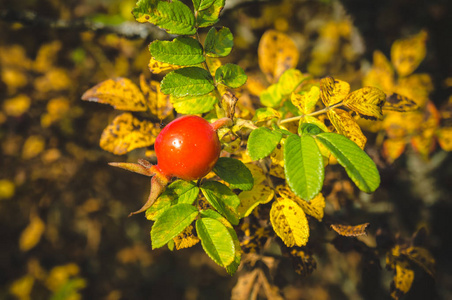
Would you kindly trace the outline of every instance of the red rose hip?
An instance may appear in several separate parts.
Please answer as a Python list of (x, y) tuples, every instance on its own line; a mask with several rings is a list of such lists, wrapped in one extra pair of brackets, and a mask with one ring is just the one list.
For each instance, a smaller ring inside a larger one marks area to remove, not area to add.
[(169, 177), (177, 177), (186, 180), (193, 180), (201, 178), (206, 175), (211, 171), (218, 159), (221, 149), (221, 145), (216, 132), (210, 123), (201, 117), (188, 115), (177, 119), (169, 123), (159, 134), (155, 142), (155, 149), (157, 157), (157, 166), (163, 174)]

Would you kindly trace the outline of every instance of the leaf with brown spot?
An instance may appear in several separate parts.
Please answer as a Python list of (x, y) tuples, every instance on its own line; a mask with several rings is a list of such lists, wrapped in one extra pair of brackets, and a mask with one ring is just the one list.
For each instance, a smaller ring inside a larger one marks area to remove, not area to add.
[(343, 135), (348, 138), (354, 142), (363, 150), (367, 140), (367, 139), (362, 132), (360, 127), (347, 111), (340, 109), (334, 109), (329, 111), (328, 111), (327, 115), (334, 127), (338, 133)]
[(163, 72), (171, 71), (182, 68), (179, 66), (167, 63), (157, 61), (154, 57), (151, 57), (150, 61), (148, 65), (150, 72), (154, 74), (159, 74)]
[(353, 226), (349, 225), (333, 224), (332, 223), (331, 228), (339, 234), (343, 236), (347, 236), (348, 237), (352, 236), (354, 237), (358, 236), (367, 235), (366, 229), (370, 223), (366, 223), (362, 224)]
[(126, 78), (118, 78), (114, 79), (109, 79), (98, 84), (85, 92), (82, 96), (82, 100), (108, 104), (118, 110), (135, 111), (146, 111), (147, 109), (146, 101), (142, 93), (139, 89), (133, 82)]
[(408, 248), (400, 250), (401, 254), (402, 254), (406, 255), (409, 259), (417, 264), (427, 272), (430, 276), (434, 277), (435, 271), (435, 260), (432, 254), (427, 249), (420, 247), (413, 246)]
[(386, 99), (385, 93), (381, 90), (375, 87), (364, 87), (347, 95), (343, 102), (346, 106), (356, 112), (362, 117), (372, 119), (382, 119), (382, 107)]
[(308, 202), (300, 198), (293, 193), (287, 185), (281, 185), (276, 188), (276, 190), (280, 197), (294, 201), (302, 208), (305, 213), (315, 218), (319, 221), (322, 221), (324, 215), (325, 201), (323, 194), (319, 193), (318, 195)]
[(406, 112), (419, 110), (419, 106), (416, 103), (416, 102), (402, 95), (396, 93), (392, 93), (392, 94), (387, 96), (384, 104), (382, 108), (384, 110), (402, 112)]
[(293, 40), (286, 34), (273, 30), (268, 30), (262, 35), (258, 48), (258, 57), (260, 69), (266, 76), (268, 81), (272, 83), (277, 82), (280, 76), (288, 69), (296, 67), (299, 59), (299, 52)]
[(394, 84), (394, 70), (391, 64), (384, 54), (377, 49), (373, 54), (373, 64), (371, 69), (365, 76), (363, 80), (363, 86), (374, 86), (380, 88), (386, 92), (392, 91)]
[(396, 273), (391, 284), (391, 297), (397, 300), (404, 296), (411, 288), (414, 278), (414, 271), (409, 267), (409, 263), (403, 260), (396, 260)]
[(105, 128), (100, 139), (100, 144), (101, 148), (114, 154), (121, 155), (131, 151), (134, 149), (149, 146), (154, 143), (160, 129), (150, 122), (145, 120), (141, 121), (133, 116), (131, 113), (123, 113), (115, 118), (110, 125)]
[(184, 229), (180, 234), (173, 238), (177, 251), (178, 250), (191, 247), (197, 244), (200, 240), (195, 234), (193, 225), (190, 225)]
[(338, 103), (344, 99), (348, 95), (350, 91), (350, 87), (349, 83), (341, 80), (337, 80), (331, 77), (327, 77), (320, 80), (320, 95), (323, 102), (325, 106), (331, 106)]

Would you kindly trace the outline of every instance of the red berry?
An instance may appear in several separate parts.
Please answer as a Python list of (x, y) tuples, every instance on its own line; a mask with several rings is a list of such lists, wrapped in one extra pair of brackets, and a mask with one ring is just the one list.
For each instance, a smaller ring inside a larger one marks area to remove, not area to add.
[(158, 162), (156, 167), (167, 177), (176, 177), (186, 180), (193, 180), (201, 178), (206, 175), (211, 171), (218, 159), (221, 150), (221, 146), (216, 132), (210, 123), (198, 116), (184, 116), (169, 123), (160, 133), (157, 137), (154, 145)]

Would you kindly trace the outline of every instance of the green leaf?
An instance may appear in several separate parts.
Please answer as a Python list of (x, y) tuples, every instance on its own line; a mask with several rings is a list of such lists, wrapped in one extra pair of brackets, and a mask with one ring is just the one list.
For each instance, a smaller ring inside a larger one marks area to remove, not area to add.
[(289, 186), (296, 195), (305, 200), (308, 201), (314, 198), (320, 191), (322, 187), (324, 178), (324, 172), (322, 156), (314, 138), (309, 135), (303, 135), (300, 137), (297, 135), (290, 135), (287, 139), (284, 148), (284, 164), (285, 176)]
[(151, 43), (149, 47), (150, 52), (154, 59), (158, 61), (175, 65), (184, 66), (195, 65), (204, 62), (205, 58), (203, 54), (203, 50), (201, 44), (197, 40), (190, 37), (178, 37), (171, 41), (161, 41), (157, 40)]
[(162, 93), (166, 94), (170, 94), (175, 97), (192, 96), (204, 95), (209, 93), (215, 88), (212, 77), (208, 71), (204, 69), (197, 67), (185, 67), (187, 68), (178, 69), (171, 72), (166, 75), (163, 79), (161, 83), (161, 89)]
[(156, 201), (146, 212), (146, 219), (156, 221), (167, 209), (173, 205), (180, 203), (193, 204), (194, 201), (199, 193), (199, 189), (194, 182), (181, 180), (176, 180), (168, 186), (164, 192), (160, 196)]
[[(197, 25), (199, 28), (206, 27), (213, 25), (217, 22), (218, 22), (219, 16), (225, 4), (225, 0), (216, 0), (207, 8), (199, 11), (197, 15), (196, 21)], [(204, 5), (204, 8), (208, 4), (206, 0), (206, 5)]]
[(258, 160), (263, 158), (269, 155), (273, 151), (280, 141), (282, 137), (282, 133), (275, 131), (273, 131), (265, 127), (261, 127), (252, 131), (249, 136), (247, 147), (248, 152), (250, 156), (253, 160)]
[(254, 179), (249, 169), (239, 160), (233, 158), (227, 157), (220, 157), (214, 167), (213, 170), (219, 177), (230, 184), (232, 188), (237, 188), (243, 190), (252, 190), (253, 186)]
[(282, 100), (282, 95), (280, 91), (280, 85), (278, 84), (272, 84), (260, 94), (260, 101), (264, 106), (271, 107), (275, 107), (279, 106)]
[(361, 149), (355, 143), (344, 136), (334, 133), (322, 133), (317, 135), (316, 134), (316, 139), (324, 145), (345, 169), (348, 175), (360, 190), (370, 193), (376, 190), (380, 183), (380, 176), (375, 164), (371, 158)]
[(219, 182), (215, 181), (207, 181), (202, 184), (201, 189), (202, 193), (210, 204), (221, 214), (226, 217), (228, 221), (232, 223), (233, 225), (237, 225), (239, 221), (238, 216), (236, 210), (240, 202), (239, 197), (225, 185)]
[(215, 211), (211, 209), (208, 209), (201, 212), (202, 217), (210, 218), (219, 221), (224, 225), (225, 225), (229, 232), (234, 242), (235, 250), (235, 252), (234, 261), (226, 267), (227, 272), (231, 275), (233, 275), (237, 270), (241, 260), (241, 249), (240, 242), (237, 236), (236, 232), (231, 224), (223, 217), (218, 213)]
[(154, 224), (151, 230), (151, 236), (152, 248), (154, 249), (162, 247), (181, 232), (195, 220), (199, 213), (196, 207), (186, 203), (182, 203), (171, 207), (164, 212), (157, 220)]
[(204, 45), (205, 52), (207, 56), (214, 57), (223, 57), (229, 55), (232, 49), (233, 45), (233, 36), (231, 32), (228, 27), (223, 27), (217, 31), (217, 29), (212, 27), (207, 34), (206, 39)]
[(179, 1), (175, 0), (170, 2), (155, 0), (140, 0), (136, 3), (136, 7), (133, 9), (132, 13), (137, 21), (142, 23), (147, 22), (151, 23), (165, 30), (170, 34), (187, 35), (192, 35), (196, 33), (195, 20), (193, 13), (186, 5)]
[(310, 76), (308, 75), (303, 75), (299, 70), (295, 69), (288, 69), (282, 74), (278, 80), (278, 84), (280, 85), (280, 90), (281, 94), (285, 96), (289, 95), (305, 80)]
[(208, 112), (212, 110), (217, 102), (218, 101), (216, 96), (213, 92), (208, 94), (199, 96), (188, 96), (179, 98), (171, 97), (171, 102), (174, 108), (178, 113), (183, 114), (200, 114)]
[(301, 123), (299, 127), (299, 133), (301, 134), (312, 135), (316, 135), (323, 132), (323, 131), (320, 127), (315, 124), (309, 123)]
[(300, 126), (304, 124), (312, 124), (319, 128), (320, 128), (320, 132), (328, 132), (328, 129), (324, 123), (315, 117), (307, 115), (306, 115), (301, 119), (300, 120)]
[(239, 66), (234, 64), (229, 63), (219, 67), (216, 71), (215, 76), (215, 80), (219, 83), (227, 86), (233, 88), (238, 88), (246, 83), (247, 77), (243, 69)]
[(212, 5), (215, 0), (194, 0), (192, 1), (194, 6), (195, 11), (200, 11), (204, 10), (208, 8)]
[(202, 246), (204, 250), (214, 262), (223, 267), (226, 267), (234, 261), (236, 251), (235, 250), (234, 240), (226, 226), (218, 220), (211, 218), (201, 218), (196, 221), (196, 228), (197, 234), (201, 241)]

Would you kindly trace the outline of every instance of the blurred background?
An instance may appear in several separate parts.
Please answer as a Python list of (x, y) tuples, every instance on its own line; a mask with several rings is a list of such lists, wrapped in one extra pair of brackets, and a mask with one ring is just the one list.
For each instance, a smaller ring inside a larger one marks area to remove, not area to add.
[[(169, 39), (168, 35), (150, 25), (135, 22), (130, 12), (136, 3), (128, 0), (20, 0), (3, 0), (0, 9), (0, 299), (228, 299), (242, 272), (232, 277), (210, 260), (200, 246), (172, 252), (165, 248), (151, 250), (149, 235), (151, 224), (141, 215), (127, 218), (128, 214), (141, 206), (149, 190), (149, 178), (108, 167), (107, 162), (125, 160), (99, 148), (99, 140), (102, 132), (118, 113), (108, 106), (81, 101), (81, 95), (94, 85), (109, 78), (126, 77), (138, 84), (140, 73), (150, 80), (148, 44), (154, 39)], [(257, 51), (260, 38), (265, 31), (272, 29), (285, 33), (293, 39), (300, 53), (298, 69), (318, 77), (330, 75), (349, 82), (353, 90), (360, 87), (367, 72), (371, 69), (374, 51), (379, 50), (389, 58), (392, 42), (424, 31), (428, 32), (427, 55), (415, 72), (429, 74), (432, 85), (427, 98), (439, 109), (449, 104), (452, 84), (450, 0), (386, 0), (250, 1), (228, 0), (218, 26), (228, 26), (234, 35), (234, 49), (228, 60), (240, 64), (250, 76), (259, 72)], [(422, 155), (409, 148), (394, 161), (382, 155), (377, 133), (369, 130), (367, 150), (380, 168), (382, 184), (374, 196), (357, 195), (356, 191), (331, 184), (328, 190), (327, 209), (333, 215), (351, 224), (370, 222), (370, 234), (360, 240), (372, 247), (379, 237), (393, 236), (397, 240), (409, 240), (422, 227), (422, 245), (432, 253), (436, 261), (436, 275), (434, 279), (420, 267), (405, 299), (452, 299), (452, 236), (449, 231), (452, 213), (452, 157), (440, 147), (433, 147)], [(390, 288), (393, 272), (385, 270), (385, 253), (377, 257), (379, 267), (366, 269), (365, 258), (356, 245), (341, 241), (342, 248), (332, 244), (331, 232), (320, 228), (321, 236), (315, 244), (316, 270), (308, 277), (299, 276), (290, 264), (282, 260), (272, 272), (273, 284), (283, 299), (391, 299)], [(128, 153), (128, 161), (143, 157), (144, 149)], [(451, 111), (445, 109), (443, 119), (451, 118)], [(259, 293), (258, 298), (271, 298), (268, 293)], [(335, 178), (334, 183), (347, 178), (342, 174)]]

